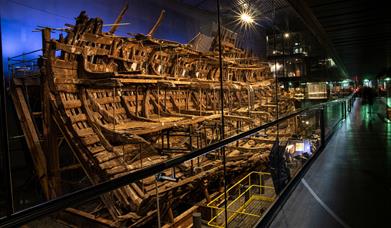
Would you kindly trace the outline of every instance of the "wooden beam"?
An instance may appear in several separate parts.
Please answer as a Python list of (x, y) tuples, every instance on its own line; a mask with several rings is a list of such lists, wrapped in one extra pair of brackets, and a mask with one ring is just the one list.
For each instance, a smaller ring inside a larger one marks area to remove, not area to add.
[(193, 206), (178, 216), (174, 218), (174, 221), (170, 224), (166, 224), (161, 228), (167, 228), (184, 227), (188, 227), (192, 222), (192, 214), (198, 210), (199, 206), (198, 205), (194, 205), (196, 206)]
[(59, 139), (59, 135), (60, 133), (56, 125), (56, 124), (52, 118), (50, 118), (50, 120), (48, 132), (48, 151), (47, 155), (48, 169), (48, 174), (50, 183), (50, 187), (53, 189), (53, 193), (52, 198), (56, 198), (62, 194), (61, 183), (60, 159), (59, 151), (59, 147), (58, 143)]
[(37, 175), (41, 185), (44, 195), (46, 199), (50, 199), (51, 191), (49, 190), (46, 157), (43, 151), (41, 144), (40, 138), (33, 121), (31, 117), (30, 111), (26, 102), (22, 89), (19, 87), (12, 87), (11, 92), (11, 97), (12, 97), (16, 112), (20, 121), (22, 129), (26, 139), (27, 144), (29, 148)]

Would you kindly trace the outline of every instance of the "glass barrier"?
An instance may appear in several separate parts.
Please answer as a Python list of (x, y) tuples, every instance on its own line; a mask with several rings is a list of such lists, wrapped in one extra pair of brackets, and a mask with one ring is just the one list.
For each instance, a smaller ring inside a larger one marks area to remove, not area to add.
[[(285, 79), (303, 77), (310, 70), (303, 65), (311, 50), (305, 34), (297, 33), (278, 18), (289, 18), (293, 24), (302, 24), (287, 2), (266, 0), (259, 4), (249, 1), (177, 1), (133, 1), (119, 2), (105, 2), (82, 4), (76, 1), (55, 1), (44, 9), (9, 1), (4, 4), (5, 25), (3, 40), (8, 90), (9, 142), (11, 146), (11, 170), (2, 169), (13, 177), (14, 214), (7, 214), (1, 200), (0, 225), (9, 218), (27, 218), (23, 213), (55, 213), (31, 222), (30, 226), (88, 226), (99, 225), (116, 227), (129, 226), (159, 227), (200, 226), (219, 227), (253, 226), (260, 219), (291, 180), (296, 176), (319, 149), (346, 112), (344, 101), (324, 104), (323, 112), (319, 106), (303, 109), (305, 88), (291, 90), (300, 80), (293, 83)], [(19, 26), (33, 32), (30, 39), (18, 39), (27, 35), (14, 29)], [(34, 20), (25, 22), (24, 15), (32, 15)], [(10, 47), (20, 47), (21, 56)], [(37, 51), (25, 50), (27, 46)], [(314, 96), (318, 104), (319, 96)]]
[[(253, 226), (264, 214), (291, 179), (295, 177), (300, 170), (313, 155), (320, 146), (320, 109), (315, 109), (302, 112), (298, 114), (232, 142), (220, 149), (210, 151), (200, 156), (194, 157), (169, 168), (164, 169), (138, 181), (126, 185), (80, 205), (75, 204), (68, 208), (43, 219), (31, 222), (30, 226), (44, 223), (80, 226), (88, 222), (96, 224), (122, 226), (132, 225), (152, 227), (173, 227), (201, 223), (205, 226), (212, 227), (224, 227)], [(139, 161), (139, 167), (148, 167), (148, 159)], [(190, 142), (196, 144), (197, 138), (193, 137)]]
[(334, 129), (339, 122), (345, 117), (345, 106), (346, 102), (333, 102), (324, 106), (325, 112), (325, 133), (326, 137), (329, 137), (334, 131)]

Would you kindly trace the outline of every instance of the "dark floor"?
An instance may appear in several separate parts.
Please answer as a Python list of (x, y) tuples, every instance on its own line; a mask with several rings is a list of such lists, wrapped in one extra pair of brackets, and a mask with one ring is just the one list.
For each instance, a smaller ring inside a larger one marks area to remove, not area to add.
[(290, 227), (311, 227), (391, 227), (391, 124), (384, 119), (384, 106), (378, 99), (371, 114), (367, 105), (362, 105), (360, 100), (356, 100), (352, 112), (333, 136), (322, 153), (314, 163), (302, 181), (294, 191), (283, 208), (270, 226), (279, 228)]

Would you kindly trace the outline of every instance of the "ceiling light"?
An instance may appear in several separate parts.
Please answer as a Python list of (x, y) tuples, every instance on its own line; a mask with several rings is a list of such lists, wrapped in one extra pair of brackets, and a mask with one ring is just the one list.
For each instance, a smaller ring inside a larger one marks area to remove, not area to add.
[(259, 12), (251, 7), (250, 4), (245, 5), (247, 6), (243, 6), (238, 9), (233, 9), (233, 12), (235, 16), (234, 19), (234, 21), (237, 25), (246, 30), (250, 29), (251, 30), (255, 30), (255, 26), (258, 25), (257, 20), (257, 19), (259, 16)]
[(250, 24), (254, 23), (254, 19), (249, 13), (245, 12), (244, 12), (240, 15), (240, 19), (243, 23)]
[(287, 38), (289, 38), (290, 34), (288, 33), (284, 33), (284, 37)]

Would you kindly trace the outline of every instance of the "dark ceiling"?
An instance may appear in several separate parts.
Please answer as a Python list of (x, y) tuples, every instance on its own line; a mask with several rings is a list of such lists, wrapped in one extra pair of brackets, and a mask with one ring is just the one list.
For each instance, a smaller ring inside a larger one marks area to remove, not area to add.
[(351, 76), (374, 76), (391, 66), (391, 12), (387, 6), (386, 1), (350, 0), (305, 0), (314, 15), (320, 23), (340, 58), (347, 69), (347, 73)]
[[(390, 72), (391, 62), (391, 12), (387, 6), (387, 1), (349, 0), (287, 0), (304, 20), (309, 27), (320, 27), (318, 28), (309, 28), (329, 52), (329, 55), (333, 57), (341, 71), (341, 77), (363, 76), (365, 77), (378, 75), (385, 72)], [(276, 6), (277, 14), (279, 9), (283, 9), (287, 7), (284, 0), (220, 0), (223, 7), (226, 6), (232, 7), (243, 2), (249, 2), (259, 8), (263, 8), (263, 12), (271, 11), (272, 6)], [(208, 11), (214, 12), (216, 8), (215, 1), (201, 0), (177, 0), (187, 4)]]

